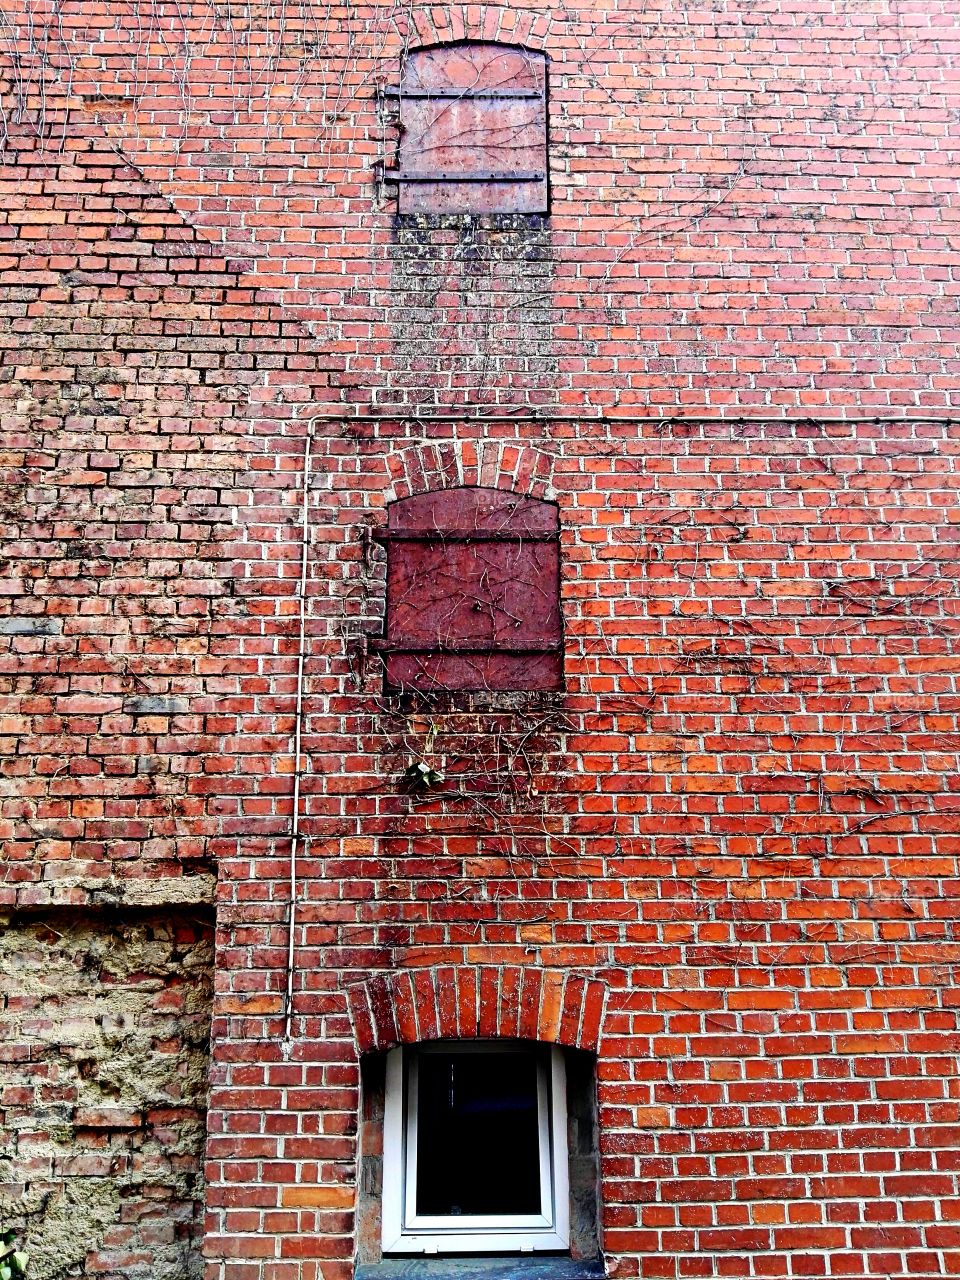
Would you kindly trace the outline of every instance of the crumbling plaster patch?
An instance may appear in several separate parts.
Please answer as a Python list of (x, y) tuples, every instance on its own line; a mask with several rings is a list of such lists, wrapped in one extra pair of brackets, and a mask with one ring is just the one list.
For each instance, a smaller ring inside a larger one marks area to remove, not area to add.
[(203, 910), (112, 913), (59, 911), (9, 920), (0, 935), (0, 1211), (4, 1224), (16, 1227), (31, 1256), (31, 1280), (56, 1280), (73, 1275), (150, 1280), (185, 1280), (202, 1275), (199, 1247), (202, 1226), (203, 1172), (213, 958), (212, 922)]

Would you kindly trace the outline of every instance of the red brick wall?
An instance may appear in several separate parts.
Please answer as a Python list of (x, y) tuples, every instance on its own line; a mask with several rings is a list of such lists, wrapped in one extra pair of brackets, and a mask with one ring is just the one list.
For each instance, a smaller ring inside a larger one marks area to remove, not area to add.
[[(595, 978), (607, 990), (599, 1051), (604, 1251), (618, 1276), (938, 1275), (960, 1270), (955, 970), (958, 835), (955, 538), (957, 499), (956, 15), (949, 7), (794, 3), (688, 10), (625, 1), (619, 5), (394, 7), (258, 11), (254, 46), (242, 11), (156, 11), (146, 40), (93, 5), (71, 7), (48, 60), (71, 72), (70, 162), (34, 159), (30, 117), (14, 125), (10, 230), (30, 228), (11, 287), (12, 444), (39, 550), (18, 541), (12, 616), (52, 620), (32, 633), (10, 623), (10, 679), (27, 718), (9, 785), (7, 877), (83, 893), (108, 872), (110, 893), (217, 864), (220, 908), (208, 1199), (208, 1273), (219, 1280), (340, 1280), (351, 1272), (359, 1071), (346, 991), (380, 973), (545, 969)], [(463, 481), (552, 497), (561, 509), (567, 684), (563, 695), (386, 700), (367, 638), (382, 626), (383, 558), (370, 538), (391, 498)], [(395, 82), (403, 44), (466, 36), (524, 41), (550, 55), (552, 213), (545, 219), (399, 221), (374, 166), (391, 155), (393, 125), (372, 90)], [(307, 425), (313, 427), (302, 855), (292, 1044), (283, 1045), (301, 469)], [(58, 581), (76, 522), (109, 562)], [(400, 783), (411, 758), (442, 765), (443, 787), (414, 797)], [(79, 265), (62, 244), (103, 221), (96, 252)], [(85, 366), (122, 370), (122, 391), (99, 393)], [(186, 276), (171, 259), (169, 241), (191, 246)], [(185, 700), (137, 711), (137, 697)]]

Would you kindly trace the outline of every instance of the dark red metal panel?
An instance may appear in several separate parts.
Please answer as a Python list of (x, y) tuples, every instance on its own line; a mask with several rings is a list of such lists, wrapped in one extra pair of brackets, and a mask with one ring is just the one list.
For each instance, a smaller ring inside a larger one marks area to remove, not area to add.
[(530, 655), (476, 654), (458, 656), (407, 654), (397, 652), (386, 657), (387, 686), (394, 691), (413, 690), (420, 692), (460, 691), (464, 692), (495, 691), (554, 691), (562, 688), (562, 658), (556, 653)]
[(562, 685), (562, 627), (559, 596), (559, 524), (556, 504), (482, 488), (464, 487), (396, 501), (388, 512), (387, 628), (383, 645), (389, 686), (396, 688), (480, 690), (555, 689)]
[(388, 509), (388, 528), (391, 532), (421, 534), (487, 534), (504, 533), (520, 538), (524, 535), (559, 535), (559, 516), (556, 504), (495, 489), (471, 486), (439, 490), (393, 502)]
[(546, 60), (542, 53), (494, 43), (476, 42), (414, 50), (407, 58), (401, 80), (399, 169), (394, 176), (400, 184), (399, 212), (546, 212), (547, 204)]
[(388, 576), (388, 602), (391, 637), (395, 628), (406, 645), (479, 645), (485, 648), (507, 648), (556, 638), (560, 612), (556, 594), (557, 544), (537, 542), (445, 542), (440, 536), (430, 540), (398, 542), (391, 546)]

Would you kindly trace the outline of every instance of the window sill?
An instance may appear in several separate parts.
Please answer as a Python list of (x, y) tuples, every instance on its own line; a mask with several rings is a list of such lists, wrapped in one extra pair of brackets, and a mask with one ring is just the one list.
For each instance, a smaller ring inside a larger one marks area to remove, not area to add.
[(453, 1256), (440, 1258), (422, 1255), (386, 1259), (378, 1263), (361, 1265), (356, 1268), (354, 1280), (603, 1280), (605, 1273), (602, 1259), (574, 1260), (567, 1256), (535, 1255), (507, 1256)]

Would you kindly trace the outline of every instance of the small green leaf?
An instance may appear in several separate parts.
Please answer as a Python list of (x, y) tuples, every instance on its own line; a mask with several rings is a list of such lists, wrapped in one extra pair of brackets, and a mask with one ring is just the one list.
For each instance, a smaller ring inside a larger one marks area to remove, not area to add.
[(0, 1280), (12, 1280), (13, 1274), (11, 1266), (4, 1262), (5, 1263), (0, 1263)]
[(29, 1255), (26, 1251), (18, 1250), (12, 1256), (13, 1265), (18, 1268), (21, 1275), (25, 1274), (29, 1263)]

